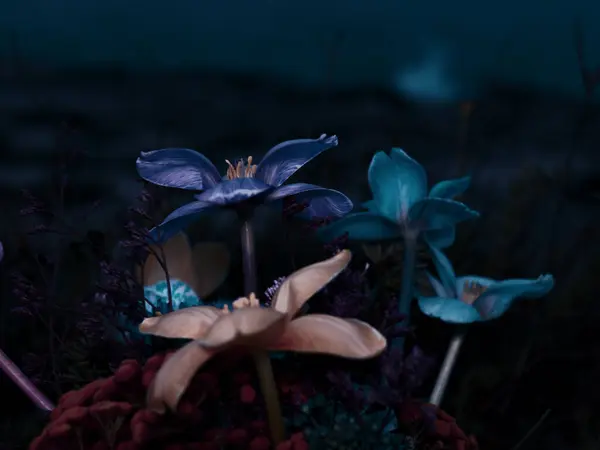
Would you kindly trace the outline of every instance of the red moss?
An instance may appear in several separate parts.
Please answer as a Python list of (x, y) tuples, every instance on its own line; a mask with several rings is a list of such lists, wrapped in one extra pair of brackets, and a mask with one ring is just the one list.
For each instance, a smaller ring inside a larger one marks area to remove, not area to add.
[(244, 384), (240, 389), (240, 400), (242, 403), (249, 404), (253, 403), (256, 399), (257, 394), (254, 388), (248, 384)]
[[(114, 446), (109, 450), (145, 450), (159, 448), (166, 450), (219, 450), (223, 448), (258, 450), (274, 449), (267, 437), (268, 427), (264, 420), (249, 421), (239, 412), (250, 411), (262, 418), (261, 402), (257, 402), (257, 391), (253, 384), (253, 378), (248, 371), (238, 369), (233, 378), (227, 375), (228, 383), (222, 383), (218, 372), (211, 366), (196, 375), (179, 403), (176, 411), (159, 414), (144, 408), (148, 387), (169, 354), (154, 355), (143, 366), (133, 360), (124, 360), (112, 377), (95, 381), (75, 391), (70, 392), (61, 397), (56, 408), (51, 414), (50, 421), (40, 435), (30, 445), (30, 450), (79, 450), (83, 447), (87, 450), (107, 450), (107, 432), (114, 433)], [(296, 434), (280, 446), (278, 450), (307, 450), (307, 445), (302, 434)], [(218, 424), (219, 407), (231, 412), (231, 428), (207, 428)], [(300, 384), (294, 383), (286, 391), (289, 398), (305, 395)], [(233, 396), (228, 395), (221, 398), (220, 386), (226, 389), (234, 388)]]
[(126, 402), (103, 401), (89, 406), (89, 414), (95, 418), (101, 423), (105, 424), (120, 417), (124, 417), (130, 415), (133, 410), (133, 406)]
[(185, 450), (220, 450), (220, 446), (218, 444), (210, 442), (201, 442), (197, 443), (188, 444)]
[(249, 442), (248, 450), (268, 450), (271, 448), (271, 444), (269, 439), (263, 436), (258, 436), (253, 439)]
[(58, 424), (67, 423), (73, 425), (78, 425), (84, 423), (89, 416), (89, 407), (79, 406), (75, 406), (64, 411), (54, 422), (54, 424)]
[(118, 396), (119, 393), (123, 392), (122, 386), (118, 385), (113, 377), (111, 377), (96, 391), (93, 397), (93, 402), (99, 402), (109, 400), (115, 400)]
[(75, 406), (88, 406), (93, 402), (93, 398), (98, 389), (99, 389), (109, 380), (105, 379), (98, 379), (78, 390), (67, 392), (60, 398), (57, 405), (50, 415), (50, 420), (55, 420), (66, 410)]
[(139, 363), (135, 360), (125, 360), (117, 370), (113, 377), (114, 381), (118, 384), (127, 384), (134, 383), (138, 381), (142, 374), (142, 369)]
[(223, 439), (227, 432), (223, 429), (221, 428), (213, 428), (211, 429), (205, 430), (203, 434), (203, 437), (206, 441), (215, 442), (219, 441)]
[(250, 382), (252, 378), (249, 372), (237, 372), (233, 374), (232, 379), (233, 383), (239, 386), (244, 385), (250, 383)]
[(266, 431), (267, 427), (267, 422), (263, 420), (256, 420), (251, 422), (250, 423), (250, 427), (252, 431), (261, 433)]
[(276, 450), (308, 450), (309, 448), (308, 444), (305, 439), (303, 433), (299, 432), (292, 435), (290, 439), (279, 444), (276, 448)]
[(247, 443), (249, 439), (249, 435), (247, 431), (243, 429), (234, 429), (229, 431), (226, 435), (226, 443), (234, 445), (242, 445)]
[(454, 417), (434, 405), (412, 401), (406, 401), (397, 408), (396, 413), (399, 425), (405, 430), (411, 433), (425, 425), (424, 432), (424, 439), (431, 448), (449, 449), (456, 450), (478, 450), (479, 446), (474, 436), (467, 435), (458, 425)]
[(135, 443), (132, 441), (128, 441), (126, 442), (118, 443), (115, 450), (140, 450), (140, 446)]
[(149, 371), (145, 371), (142, 375), (142, 385), (145, 390), (149, 387), (157, 373), (157, 370), (147, 370)]

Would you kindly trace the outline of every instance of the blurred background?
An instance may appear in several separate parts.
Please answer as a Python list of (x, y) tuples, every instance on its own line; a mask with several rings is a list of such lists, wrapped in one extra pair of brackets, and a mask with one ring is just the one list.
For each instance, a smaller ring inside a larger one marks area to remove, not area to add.
[[(490, 449), (511, 448), (542, 416), (546, 418), (527, 443), (527, 448), (598, 449), (599, 349), (596, 273), (600, 266), (600, 112), (594, 87), (600, 76), (600, 3), (585, 0), (473, 1), (314, 0), (279, 2), (271, 0), (141, 1), (25, 0), (0, 3), (0, 238), (7, 248), (3, 271), (0, 347), (20, 363), (29, 350), (22, 323), (11, 314), (16, 301), (8, 275), (12, 267), (22, 264), (26, 232), (37, 220), (18, 213), (31, 202), (21, 195), (24, 189), (56, 207), (61, 185), (69, 185), (60, 212), (79, 232), (117, 233), (121, 217), (140, 192), (134, 162), (140, 151), (168, 147), (185, 147), (200, 150), (225, 172), (224, 158), (261, 156), (278, 141), (336, 133), (341, 144), (304, 168), (295, 178), (341, 190), (359, 204), (369, 198), (366, 170), (374, 152), (400, 146), (425, 166), (433, 182), (470, 173), (474, 181), (464, 200), (483, 214), (479, 222), (463, 226), (450, 254), (460, 271), (496, 277), (533, 277), (549, 271), (557, 277), (557, 288), (548, 300), (520, 305), (504, 319), (475, 329), (465, 348), (445, 408)], [(286, 236), (272, 232), (278, 222), (267, 214), (260, 223), (258, 240), (265, 261), (264, 282), (285, 274), (279, 260), (288, 260), (273, 242)], [(422, 337), (433, 356), (444, 354), (449, 329), (424, 320)], [(231, 230), (215, 221), (200, 226), (196, 239), (227, 239)], [(0, 388), (26, 404), (7, 379), (0, 374)], [(51, 254), (54, 243), (44, 238), (34, 245)]]

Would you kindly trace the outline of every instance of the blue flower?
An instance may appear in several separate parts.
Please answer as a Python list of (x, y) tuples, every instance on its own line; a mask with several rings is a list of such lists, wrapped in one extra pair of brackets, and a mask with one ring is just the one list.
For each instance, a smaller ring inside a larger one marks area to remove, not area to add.
[(452, 265), (446, 256), (437, 248), (431, 247), (439, 279), (428, 274), (431, 283), (437, 295), (436, 297), (419, 297), (419, 307), (423, 313), (449, 323), (464, 324), (495, 319), (501, 316), (507, 311), (514, 300), (518, 298), (539, 298), (544, 296), (554, 287), (554, 279), (552, 275), (542, 275), (536, 279), (510, 279), (499, 281), (484, 277), (474, 276), (456, 277)]
[(443, 181), (437, 184), (427, 193), (427, 176), (423, 167), (400, 149), (394, 147), (388, 156), (385, 152), (375, 153), (368, 171), (368, 181), (374, 198), (363, 205), (368, 211), (348, 215), (321, 230), (321, 236), (325, 239), (331, 239), (346, 233), (350, 239), (369, 241), (377, 241), (397, 238), (403, 236), (407, 238), (413, 238), (423, 232), (427, 241), (439, 248), (447, 247), (454, 241), (455, 225), (465, 220), (478, 217), (478, 213), (452, 198), (463, 193), (469, 185), (470, 177)]
[(290, 196), (296, 197), (299, 202), (306, 202), (309, 206), (298, 216), (307, 218), (316, 217), (342, 216), (352, 209), (352, 203), (343, 193), (311, 184), (300, 183), (282, 186), (294, 173), (315, 157), (338, 144), (337, 137), (323, 135), (318, 139), (301, 139), (282, 142), (268, 151), (258, 165), (253, 165), (252, 157), (248, 157), (247, 161), (238, 161), (235, 165), (226, 160), (228, 167), (226, 176), (222, 177), (216, 167), (203, 155), (193, 150), (180, 148), (173, 148), (142, 152), (136, 163), (139, 176), (155, 185), (203, 192), (194, 196), (196, 200), (175, 210), (157, 227), (151, 231), (151, 237), (158, 241), (165, 241), (194, 221), (199, 215), (220, 207), (237, 206), (250, 203), (257, 204), (278, 201)]

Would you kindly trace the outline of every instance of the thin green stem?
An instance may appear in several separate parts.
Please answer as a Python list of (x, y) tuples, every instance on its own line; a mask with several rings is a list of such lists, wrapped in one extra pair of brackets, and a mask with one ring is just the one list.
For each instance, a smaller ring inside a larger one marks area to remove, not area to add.
[[(267, 352), (260, 350), (253, 353), (254, 361), (258, 376), (261, 390), (266, 406), (269, 426), (273, 445), (276, 446), (284, 440), (285, 433), (283, 420), (279, 398), (270, 358)], [(241, 239), (243, 260), (244, 288), (248, 296), (251, 293), (256, 293), (257, 287), (256, 262), (253, 230), (249, 218), (244, 221), (242, 226)]]
[(550, 414), (552, 409), (547, 409), (530, 430), (526, 434), (511, 450), (516, 450), (520, 449), (531, 436), (535, 433)]
[(454, 366), (458, 357), (463, 342), (466, 334), (466, 329), (461, 329), (453, 336), (451, 340), (439, 373), (433, 390), (429, 402), (434, 405), (439, 406), (441, 403)]
[[(417, 236), (407, 232), (404, 239), (404, 256), (402, 270), (402, 276), (399, 303), (399, 313), (405, 316), (404, 323), (407, 327), (410, 323), (410, 313), (413, 294), (415, 269), (417, 256)], [(392, 344), (403, 349), (405, 337), (400, 337)]]

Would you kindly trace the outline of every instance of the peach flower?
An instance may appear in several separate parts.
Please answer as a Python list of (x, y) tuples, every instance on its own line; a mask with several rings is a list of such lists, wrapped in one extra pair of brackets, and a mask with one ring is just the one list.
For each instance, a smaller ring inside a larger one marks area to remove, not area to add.
[(261, 307), (254, 294), (235, 300), (232, 310), (206, 306), (190, 307), (159, 316), (147, 318), (139, 325), (140, 332), (168, 338), (193, 339), (165, 361), (149, 388), (147, 400), (149, 408), (157, 412), (163, 412), (168, 408), (175, 410), (179, 401), (197, 371), (214, 355), (234, 347), (245, 347), (251, 350), (286, 351), (327, 354), (353, 359), (367, 359), (379, 355), (386, 347), (387, 341), (378, 331), (368, 324), (359, 320), (342, 318), (321, 314), (312, 314), (296, 317), (297, 313), (308, 300), (346, 268), (352, 256), (347, 249), (330, 259), (307, 266), (295, 272), (284, 280), (274, 296), (271, 307)]

